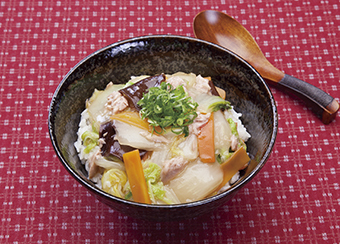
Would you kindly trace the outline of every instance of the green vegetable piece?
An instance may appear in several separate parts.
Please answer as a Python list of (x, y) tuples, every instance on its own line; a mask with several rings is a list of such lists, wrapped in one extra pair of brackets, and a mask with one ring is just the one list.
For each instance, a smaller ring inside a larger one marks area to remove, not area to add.
[(225, 100), (219, 96), (212, 95), (204, 93), (200, 94), (195, 97), (195, 102), (199, 103), (198, 104), (198, 106), (197, 111), (201, 112), (206, 113), (216, 112), (220, 110), (227, 110), (231, 108), (230, 102)]
[(232, 152), (225, 150), (226, 151), (221, 151), (216, 157), (217, 162), (220, 164), (224, 163), (227, 159), (231, 157), (234, 152)]
[(150, 181), (152, 183), (157, 183), (160, 179), (161, 168), (156, 164), (154, 163), (149, 162), (148, 161), (147, 166), (144, 170), (144, 175), (147, 181)]
[(225, 100), (221, 100), (221, 101), (216, 102), (210, 105), (209, 108), (210, 110), (211, 108), (212, 112), (216, 112), (222, 109), (222, 110), (226, 110), (231, 108), (230, 102)]
[(237, 129), (237, 125), (233, 120), (232, 118), (228, 118), (227, 121), (229, 123), (231, 130), (232, 134), (233, 134), (238, 138), (239, 142), (239, 146), (243, 146), (246, 151), (247, 147), (244, 141), (242, 141), (239, 137), (239, 135)]
[(132, 198), (132, 192), (130, 191), (125, 195), (124, 199), (129, 200)]
[(84, 151), (87, 155), (97, 144), (99, 138), (99, 134), (91, 131), (86, 131), (82, 134), (81, 138), (83, 142), (83, 144), (86, 148), (85, 147)]
[(228, 118), (227, 120), (230, 126), (232, 134), (233, 134), (238, 137), (239, 137), (238, 135), (237, 128), (237, 124), (232, 120), (234, 119)]
[(169, 204), (173, 203), (165, 196), (165, 192), (163, 183), (160, 176), (161, 172), (161, 167), (156, 164), (149, 161), (148, 161), (143, 164), (144, 169), (144, 176), (146, 180), (148, 188), (149, 195), (152, 202), (155, 202), (157, 198), (158, 199), (168, 204)]
[[(187, 96), (187, 94), (182, 85), (174, 89), (170, 83), (163, 82), (160, 87), (153, 87), (149, 88), (148, 93), (144, 94), (142, 98), (137, 104), (142, 108), (140, 112), (142, 119), (147, 118), (149, 123), (153, 127), (153, 131), (160, 134), (164, 132), (168, 126), (171, 128), (172, 132), (179, 134), (184, 133), (187, 137), (189, 133), (188, 127), (197, 116), (196, 109), (198, 104), (192, 100), (192, 98)], [(155, 127), (160, 127), (162, 131), (157, 131)]]

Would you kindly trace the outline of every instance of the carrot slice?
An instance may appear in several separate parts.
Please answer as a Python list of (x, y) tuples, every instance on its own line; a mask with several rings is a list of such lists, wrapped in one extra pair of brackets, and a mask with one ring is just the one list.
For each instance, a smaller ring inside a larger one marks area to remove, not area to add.
[(200, 158), (202, 162), (207, 163), (211, 163), (215, 162), (215, 158), (214, 137), (214, 127), (213, 118), (213, 114), (212, 112), (208, 122), (208, 123), (203, 126), (198, 136), (198, 149)]
[(225, 162), (221, 164), (221, 167), (224, 173), (223, 180), (219, 187), (218, 187), (217, 191), (223, 187), (238, 171), (244, 168), (245, 164), (247, 164), (250, 160), (250, 159), (246, 151), (243, 147), (241, 147), (235, 151), (231, 157)]
[(141, 161), (140, 155), (138, 149), (131, 151), (123, 154), (123, 159), (125, 166), (130, 186), (132, 194), (134, 201), (141, 203), (144, 203), (151, 204), (151, 201), (148, 192), (148, 190), (146, 182), (144, 175), (143, 168)]
[(149, 130), (150, 128), (149, 123), (146, 121), (141, 119), (138, 112), (126, 111), (124, 112), (118, 113), (113, 115), (110, 117), (112, 120), (116, 120), (138, 127), (142, 129)]
[[(148, 130), (146, 131), (152, 132), (152, 128), (146, 120), (141, 119), (139, 114), (138, 112), (130, 111), (126, 111), (119, 113), (115, 114), (110, 117), (113, 120), (117, 120), (126, 123), (130, 125), (135, 126), (141, 129)], [(160, 132), (162, 130), (159, 128), (155, 128), (157, 132)]]

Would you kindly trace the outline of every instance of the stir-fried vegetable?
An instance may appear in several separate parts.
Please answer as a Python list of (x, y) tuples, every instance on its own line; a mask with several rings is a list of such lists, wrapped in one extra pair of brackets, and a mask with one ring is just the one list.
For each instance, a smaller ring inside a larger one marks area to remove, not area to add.
[(179, 141), (179, 144), (178, 144), (176, 149), (172, 149), (172, 152), (176, 151), (173, 156), (181, 156), (185, 159), (191, 161), (195, 159), (199, 156), (198, 149), (198, 140), (196, 135), (194, 134), (190, 134), (189, 136), (184, 138), (184, 140)]
[(205, 93), (203, 93), (198, 95), (197, 95), (194, 100), (198, 103), (198, 106), (197, 111), (204, 113), (216, 112), (217, 111), (226, 109), (230, 109), (230, 103), (219, 96), (210, 95)]
[(200, 200), (229, 186), (230, 178), (238, 176), (237, 172), (247, 166), (248, 158), (245, 142), (250, 136), (243, 125), (240, 119), (241, 114), (236, 112), (225, 98), (226, 92), (219, 88), (215, 87), (210, 77), (179, 72), (172, 75), (139, 76), (133, 78), (124, 85), (109, 84), (104, 91), (95, 90), (91, 98), (87, 100), (78, 132), (78, 139), (75, 145), (81, 161), (89, 172), (89, 179), (99, 186), (106, 192), (118, 197), (148, 204), (174, 204)]
[(191, 98), (187, 96), (183, 86), (178, 86), (177, 88), (173, 89), (171, 84), (163, 82), (160, 87), (153, 87), (149, 89), (148, 93), (144, 94), (143, 98), (137, 104), (142, 107), (140, 113), (143, 119), (147, 118), (149, 123), (153, 128), (153, 132), (158, 132), (155, 128), (159, 126), (162, 130), (163, 133), (167, 127), (171, 127), (171, 129), (174, 133), (179, 134), (183, 133), (187, 136), (189, 132), (188, 127), (193, 121), (197, 116), (197, 114), (195, 110), (197, 106), (197, 103), (193, 102)]
[(109, 169), (104, 172), (101, 180), (102, 182), (102, 189), (106, 192), (115, 196), (122, 198), (127, 194), (124, 190), (125, 185), (127, 182), (127, 178), (125, 172), (121, 170), (117, 169)]
[(207, 196), (215, 190), (222, 183), (223, 177), (223, 172), (219, 164), (215, 163), (202, 163), (199, 159), (190, 163), (184, 171), (180, 173), (177, 177), (170, 181), (169, 186), (174, 191), (178, 198), (182, 202), (187, 202), (199, 200)]
[(194, 85), (196, 82), (196, 75), (192, 73), (177, 72), (177, 73), (171, 75), (167, 75), (167, 78), (171, 78), (172, 76), (172, 78), (176, 77), (177, 78), (181, 78), (189, 87)]
[(125, 167), (122, 161), (117, 158), (115, 159), (111, 159), (109, 160), (104, 157), (98, 157), (95, 162), (98, 166), (103, 168), (104, 169), (118, 169), (122, 171), (125, 171)]
[(97, 133), (90, 131), (85, 131), (82, 135), (81, 137), (84, 145), (85, 146), (87, 147), (84, 150), (85, 153), (89, 153), (97, 144), (99, 137), (98, 133)]
[(134, 201), (142, 203), (146, 203), (150, 204), (151, 202), (148, 192), (148, 188), (146, 182), (143, 171), (143, 168), (140, 157), (139, 150), (137, 149), (124, 154), (123, 155), (123, 159), (125, 166), (132, 194)]
[(161, 172), (161, 168), (157, 164), (150, 162), (145, 162), (143, 166), (144, 166), (144, 175), (147, 183), (149, 195), (151, 199), (152, 202), (157, 202), (155, 201), (160, 200), (165, 203), (170, 204), (172, 203), (172, 201), (166, 197), (166, 192), (160, 176)]
[(114, 121), (116, 132), (115, 139), (117, 139), (121, 145), (129, 146), (134, 148), (143, 149), (149, 151), (159, 150), (165, 148), (169, 142), (166, 138), (161, 135), (153, 134), (148, 131), (132, 125), (119, 121)]
[[(101, 143), (101, 155), (109, 160), (116, 161), (123, 161), (123, 154), (130, 151), (135, 150), (135, 148), (128, 145), (124, 145), (120, 143), (119, 142), (116, 137), (117, 137), (116, 129), (115, 124), (113, 121), (109, 121), (109, 122), (101, 124), (99, 134)], [(140, 154), (141, 157), (147, 153), (143, 150), (139, 150)]]

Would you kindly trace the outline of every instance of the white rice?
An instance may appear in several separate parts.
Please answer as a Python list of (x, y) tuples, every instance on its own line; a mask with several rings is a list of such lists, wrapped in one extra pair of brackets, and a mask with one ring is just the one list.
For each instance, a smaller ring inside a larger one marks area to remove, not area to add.
[(243, 115), (240, 113), (238, 113), (232, 108), (233, 109), (225, 110), (224, 113), (226, 119), (231, 118), (237, 125), (237, 131), (239, 135), (240, 139), (241, 139), (246, 142), (251, 136), (247, 131), (242, 122), (240, 119), (240, 117)]
[[(84, 132), (88, 131), (92, 131), (92, 127), (89, 118), (88, 110), (86, 108), (81, 114), (81, 119), (79, 123), (79, 128), (77, 132), (78, 139), (77, 140), (74, 144), (74, 148), (75, 147), (77, 151), (82, 164), (85, 165), (85, 168), (88, 173), (89, 171), (89, 163), (88, 159), (95, 153), (99, 150), (99, 146), (94, 147), (87, 155), (84, 151), (85, 148), (87, 148), (83, 145), (81, 137)], [(92, 183), (93, 181), (101, 190), (101, 180), (102, 174), (98, 174), (91, 178)]]

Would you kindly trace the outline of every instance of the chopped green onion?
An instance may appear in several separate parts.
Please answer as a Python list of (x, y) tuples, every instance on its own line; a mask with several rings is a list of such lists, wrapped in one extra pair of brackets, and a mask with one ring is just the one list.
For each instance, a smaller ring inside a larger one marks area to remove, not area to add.
[[(187, 96), (187, 94), (182, 86), (178, 86), (177, 88), (173, 89), (172, 85), (168, 83), (164, 82), (158, 87), (153, 87), (148, 90), (148, 93), (144, 94), (142, 99), (137, 103), (142, 108), (140, 112), (142, 119), (147, 118), (148, 121), (153, 128), (153, 132), (160, 133), (160, 134), (164, 132), (167, 127), (171, 127), (172, 132), (179, 134), (184, 133), (186, 137), (189, 134), (188, 125), (190, 125), (197, 116), (196, 109), (198, 104), (192, 100), (192, 98)], [(155, 127), (160, 127), (163, 131), (158, 132)]]

